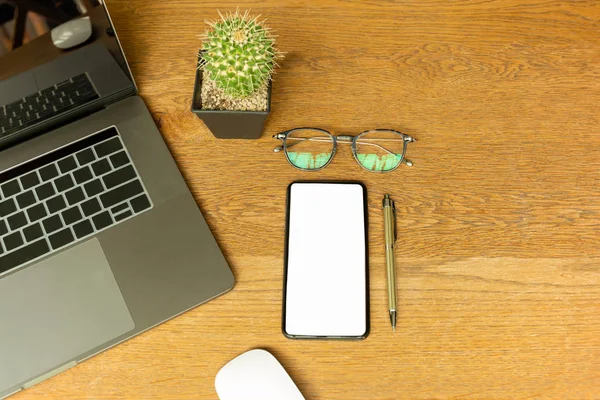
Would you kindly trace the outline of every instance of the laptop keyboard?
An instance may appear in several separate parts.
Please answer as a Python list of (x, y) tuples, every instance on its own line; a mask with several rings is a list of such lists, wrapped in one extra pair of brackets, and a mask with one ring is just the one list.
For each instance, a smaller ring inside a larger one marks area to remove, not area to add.
[(85, 239), (152, 208), (152, 203), (116, 129), (112, 127), (103, 131), (44, 155), (0, 174), (0, 269), (1, 273)]
[(16, 101), (6, 105), (0, 106), (0, 137), (8, 135), (47, 119), (84, 104), (99, 97), (87, 75), (84, 73), (59, 83)]

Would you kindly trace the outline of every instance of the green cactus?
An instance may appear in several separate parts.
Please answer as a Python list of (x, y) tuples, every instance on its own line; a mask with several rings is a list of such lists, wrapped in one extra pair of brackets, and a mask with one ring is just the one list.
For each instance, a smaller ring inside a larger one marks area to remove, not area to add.
[(247, 12), (241, 14), (237, 11), (233, 13), (228, 13), (224, 16), (219, 12), (221, 19), (216, 21), (206, 21), (210, 27), (204, 34), (202, 47), (203, 55), (199, 66), (205, 73), (205, 78), (211, 79), (228, 95), (235, 98), (246, 97), (267, 83), (271, 79), (274, 69), (277, 65), (276, 60), (283, 56), (274, 47), (275, 39), (264, 25), (257, 21), (258, 17), (250, 17)]

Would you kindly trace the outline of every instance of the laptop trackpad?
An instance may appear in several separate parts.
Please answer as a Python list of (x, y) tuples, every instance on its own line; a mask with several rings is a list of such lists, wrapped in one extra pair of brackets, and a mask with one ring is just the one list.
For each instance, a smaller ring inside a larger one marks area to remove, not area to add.
[(81, 355), (133, 329), (134, 323), (97, 239), (92, 239), (41, 262), (0, 280), (0, 394), (13, 386), (22, 384), (78, 358)]

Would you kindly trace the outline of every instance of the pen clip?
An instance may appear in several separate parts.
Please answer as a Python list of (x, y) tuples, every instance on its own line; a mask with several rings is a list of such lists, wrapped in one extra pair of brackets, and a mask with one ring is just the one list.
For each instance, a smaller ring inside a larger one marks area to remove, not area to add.
[(395, 243), (397, 239), (397, 220), (396, 213), (395, 202), (392, 202), (393, 219), (394, 233), (393, 242)]

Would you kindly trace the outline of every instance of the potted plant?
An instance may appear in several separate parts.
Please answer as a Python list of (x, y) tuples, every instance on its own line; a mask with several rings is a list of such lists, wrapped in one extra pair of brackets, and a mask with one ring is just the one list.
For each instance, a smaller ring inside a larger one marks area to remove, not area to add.
[(228, 13), (224, 16), (219, 12), (220, 19), (206, 22), (209, 26), (202, 38), (203, 42), (198, 55), (198, 66), (192, 104), (192, 110), (207, 126), (216, 138), (242, 138), (253, 139), (261, 136), (266, 118), (270, 111), (271, 82), (274, 68), (278, 66), (277, 61), (284, 56), (275, 49), (275, 40), (268, 27), (256, 17), (251, 17), (247, 11), (243, 14), (237, 11), (233, 13)]

